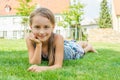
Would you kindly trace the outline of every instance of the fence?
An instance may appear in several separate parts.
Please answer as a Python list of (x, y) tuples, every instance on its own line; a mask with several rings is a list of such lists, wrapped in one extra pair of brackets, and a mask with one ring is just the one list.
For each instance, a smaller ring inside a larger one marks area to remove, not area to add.
[(80, 29), (74, 28), (63, 28), (57, 27), (59, 28), (56, 28), (54, 32), (60, 34), (66, 39), (72, 39), (77, 40), (75, 39), (84, 40), (82, 38), (84, 37), (82, 37), (83, 31), (86, 36), (87, 34), (87, 29), (85, 28)]
[[(54, 33), (60, 34), (66, 39), (74, 39), (74, 40), (78, 38), (79, 37), (79, 40), (82, 40), (82, 36), (80, 35), (82, 35), (82, 31), (81, 30), (77, 30), (77, 28), (67, 28), (57, 27), (56, 29), (55, 27)], [(24, 38), (24, 35), (25, 37), (24, 31), (16, 30), (14, 31), (0, 31), (0, 38), (9, 39), (20, 39)], [(84, 30), (85, 30), (85, 29), (84, 28)], [(79, 36), (78, 35), (79, 33)]]

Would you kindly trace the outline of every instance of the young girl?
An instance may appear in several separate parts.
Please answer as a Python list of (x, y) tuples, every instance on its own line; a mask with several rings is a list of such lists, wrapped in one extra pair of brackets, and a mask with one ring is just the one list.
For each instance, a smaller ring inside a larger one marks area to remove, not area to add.
[[(29, 63), (34, 65), (28, 68), (29, 71), (38, 72), (44, 71), (46, 70), (50, 70), (58, 68), (61, 68), (63, 63), (63, 60), (68, 59), (76, 59), (80, 58), (86, 53), (89, 51), (95, 52), (95, 51), (92, 47), (92, 46), (85, 42), (81, 42), (78, 44), (73, 41), (65, 41), (61, 35), (53, 33), (53, 30), (55, 26), (55, 21), (53, 13), (49, 10), (45, 8), (39, 8), (37, 9), (31, 13), (30, 18), (30, 23), (31, 33), (29, 35), (26, 39), (27, 46), (28, 50), (29, 58)], [(40, 64), (42, 60), (48, 60), (48, 65), (50, 66), (39, 66), (35, 64)]]

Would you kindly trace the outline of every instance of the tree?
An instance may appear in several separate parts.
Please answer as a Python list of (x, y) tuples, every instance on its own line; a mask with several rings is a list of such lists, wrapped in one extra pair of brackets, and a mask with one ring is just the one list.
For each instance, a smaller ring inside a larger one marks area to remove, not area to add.
[(108, 28), (112, 27), (112, 22), (110, 13), (109, 8), (107, 2), (107, 0), (102, 0), (101, 5), (100, 4), (101, 8), (100, 15), (98, 23), (101, 29), (102, 28)]
[(80, 36), (82, 33), (80, 35), (80, 30), (82, 30), (81, 25), (80, 27), (80, 22), (82, 19), (82, 15), (84, 14), (83, 11), (84, 5), (79, 2), (76, 4), (74, 4), (70, 6), (68, 10), (64, 11), (62, 15), (63, 19), (64, 20), (58, 23), (59, 26), (68, 27), (69, 26), (71, 28), (77, 28), (77, 37), (74, 32), (73, 34), (75, 36), (74, 39), (78, 40)]
[(15, 9), (18, 11), (17, 14), (18, 15), (22, 16), (22, 20), (21, 24), (23, 24), (24, 28), (24, 34), (26, 34), (28, 25), (28, 17), (35, 7), (35, 5), (30, 5), (29, 3), (33, 1), (31, 0), (16, 0), (19, 2), (20, 6), (17, 8)]

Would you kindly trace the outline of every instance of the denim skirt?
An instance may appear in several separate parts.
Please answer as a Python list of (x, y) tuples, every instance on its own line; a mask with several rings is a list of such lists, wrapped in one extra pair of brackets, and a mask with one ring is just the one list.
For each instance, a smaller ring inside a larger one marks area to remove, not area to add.
[(84, 53), (84, 51), (82, 47), (74, 41), (69, 41), (65, 40), (64, 43), (64, 60), (74, 59), (78, 59), (83, 57)]

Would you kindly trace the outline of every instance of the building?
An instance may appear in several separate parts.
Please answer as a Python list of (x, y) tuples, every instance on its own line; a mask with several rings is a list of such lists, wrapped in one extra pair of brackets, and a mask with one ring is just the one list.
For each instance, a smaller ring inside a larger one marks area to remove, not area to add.
[(119, 32), (120, 32), (120, 0), (112, 0), (112, 16), (113, 20), (112, 18), (113, 22), (113, 29)]
[[(19, 39), (24, 37), (24, 26), (22, 25), (21, 24), (22, 19), (21, 16), (17, 16), (16, 13), (17, 12), (16, 8), (19, 7), (19, 2), (16, 0), (0, 0), (0, 38), (4, 38), (11, 39), (15, 38)], [(51, 10), (55, 15), (56, 21), (60, 21), (61, 20), (61, 16), (60, 15), (64, 10), (68, 9), (68, 8), (70, 4), (70, 0), (61, 0), (63, 1), (59, 0), (32, 0), (32, 3), (31, 1), (30, 5), (35, 4), (36, 4), (36, 7), (45, 7)]]

